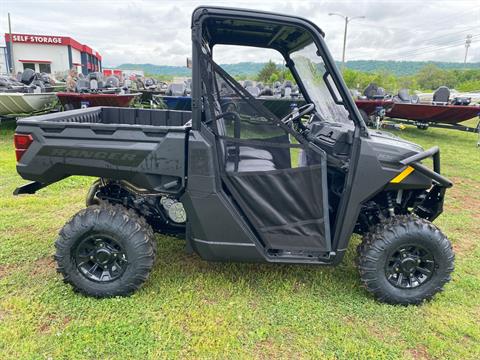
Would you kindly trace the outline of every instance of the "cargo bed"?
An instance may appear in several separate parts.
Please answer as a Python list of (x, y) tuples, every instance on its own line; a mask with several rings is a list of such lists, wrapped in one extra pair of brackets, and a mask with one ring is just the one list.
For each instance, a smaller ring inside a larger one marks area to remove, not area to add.
[(126, 180), (137, 187), (151, 191), (174, 193), (180, 192), (184, 187), (187, 138), (188, 126), (184, 126), (191, 118), (191, 113), (187, 111), (158, 110), (106, 107), (95, 107), (20, 119), (15, 134), (29, 134), (32, 140), (17, 165), (17, 171), (24, 178), (44, 184), (49, 184), (71, 175), (82, 175), (122, 180)]

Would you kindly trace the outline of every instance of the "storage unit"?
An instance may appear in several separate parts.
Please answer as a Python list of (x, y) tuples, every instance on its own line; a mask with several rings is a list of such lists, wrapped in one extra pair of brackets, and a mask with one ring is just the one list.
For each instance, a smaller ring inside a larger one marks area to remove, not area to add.
[(76, 67), (78, 72), (85, 74), (94, 71), (101, 71), (102, 68), (101, 63), (102, 59), (101, 55), (90, 47), (82, 44), (72, 38), (63, 36), (53, 36), (26, 34), (12, 34), (12, 43), (10, 40), (10, 34), (6, 33), (5, 37), (7, 56), (8, 68), (12, 70), (12, 44), (13, 46), (13, 63), (15, 71), (18, 72), (30, 68), (38, 72), (52, 73), (69, 71), (72, 67)]

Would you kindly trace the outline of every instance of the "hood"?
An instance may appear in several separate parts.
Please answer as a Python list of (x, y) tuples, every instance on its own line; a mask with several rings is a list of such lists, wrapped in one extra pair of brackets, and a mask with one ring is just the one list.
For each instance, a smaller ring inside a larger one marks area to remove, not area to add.
[(383, 131), (373, 130), (369, 130), (371, 145), (376, 152), (379, 160), (383, 162), (397, 162), (407, 157), (418, 153), (424, 151), (422, 147), (412, 142), (403, 139), (391, 133)]

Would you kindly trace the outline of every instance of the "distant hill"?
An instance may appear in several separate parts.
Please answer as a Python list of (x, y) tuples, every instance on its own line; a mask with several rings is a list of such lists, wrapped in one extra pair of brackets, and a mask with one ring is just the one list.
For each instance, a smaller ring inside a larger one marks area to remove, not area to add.
[[(151, 74), (159, 74), (169, 76), (177, 76), (181, 77), (186, 76), (191, 76), (191, 70), (184, 66), (170, 66), (164, 65), (142, 64), (136, 64), (126, 63), (128, 64), (123, 64), (117, 67), (117, 69), (127, 69), (142, 70), (146, 73)], [(254, 75), (258, 73), (264, 65), (264, 63), (246, 62), (240, 62), (242, 63), (230, 64), (223, 64), (221, 65), (225, 70), (231, 74), (236, 75)]]
[[(366, 72), (373, 72), (381, 70), (385, 70), (397, 75), (412, 75), (418, 72), (420, 69), (428, 64), (433, 64), (442, 69), (464, 69), (464, 63), (448, 62), (438, 62), (430, 61), (426, 62), (422, 61), (384, 61), (362, 60), (346, 61), (346, 67), (355, 70)], [(473, 69), (480, 69), (480, 63), (476, 63), (468, 63), (466, 68)]]
[[(423, 67), (428, 64), (434, 64), (443, 69), (463, 69), (463, 63), (443, 62), (399, 61), (355, 60), (346, 62), (346, 67), (355, 70), (366, 72), (373, 72), (383, 70), (388, 71), (396, 75), (413, 75)], [(183, 66), (174, 66), (147, 64), (135, 64), (127, 63), (116, 67), (119, 69), (131, 69), (142, 70), (146, 73), (151, 74), (158, 74), (170, 76), (178, 76), (182, 77), (191, 76), (191, 70)], [(241, 75), (251, 76), (258, 73), (265, 63), (247, 62), (241, 62), (234, 64), (221, 64), (222, 68), (234, 76)], [(480, 69), (480, 63), (468, 63), (466, 68)]]

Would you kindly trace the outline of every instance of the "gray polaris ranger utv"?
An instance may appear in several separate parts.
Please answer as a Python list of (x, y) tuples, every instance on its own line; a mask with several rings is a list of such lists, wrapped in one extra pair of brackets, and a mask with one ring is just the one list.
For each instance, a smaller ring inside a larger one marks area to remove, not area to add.
[[(62, 229), (56, 242), (56, 257), (59, 273), (79, 292), (98, 297), (132, 294), (146, 280), (154, 264), (156, 249), (154, 232), (185, 236), (187, 250), (207, 260), (335, 265), (341, 262), (353, 232), (364, 236), (358, 250), (358, 266), (362, 283), (379, 300), (390, 303), (417, 304), (439, 292), (450, 278), (454, 257), (449, 240), (431, 222), (441, 214), (445, 190), (453, 184), (440, 174), (439, 148), (424, 151), (421, 147), (388, 134), (368, 131), (325, 44), (323, 32), (313, 23), (301, 18), (263, 12), (212, 7), (200, 7), (194, 11), (192, 19), (193, 60), (192, 112), (115, 108), (90, 108), (18, 120), (15, 139), (19, 175), (34, 181), (17, 189), (16, 194), (31, 193), (71, 175), (98, 176), (88, 195), (86, 208), (74, 216)], [(283, 56), (298, 85), (306, 104), (280, 120), (254, 98), (211, 58), (217, 44), (246, 46), (275, 49)], [(420, 162), (433, 156), (433, 170)]]

